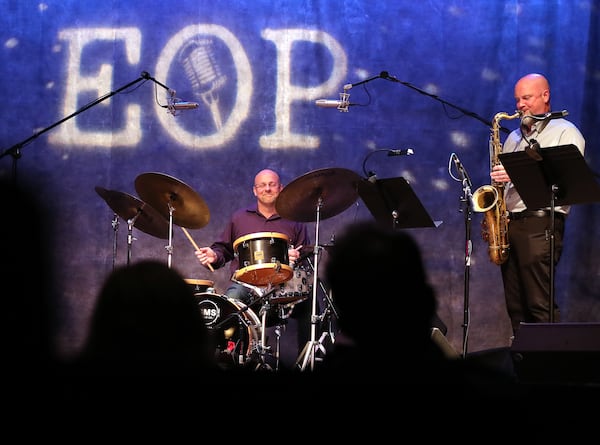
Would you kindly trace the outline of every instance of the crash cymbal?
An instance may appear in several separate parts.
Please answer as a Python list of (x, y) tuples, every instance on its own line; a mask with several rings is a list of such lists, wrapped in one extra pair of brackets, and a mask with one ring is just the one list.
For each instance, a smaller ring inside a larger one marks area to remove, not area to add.
[(129, 220), (135, 219), (133, 226), (144, 232), (159, 238), (164, 239), (168, 239), (169, 229), (168, 221), (156, 210), (150, 205), (127, 193), (118, 191), (105, 189), (96, 185), (95, 190), (106, 202), (113, 211), (122, 218), (129, 222)]
[(208, 208), (205, 202), (190, 186), (171, 176), (160, 173), (152, 172), (142, 174), (137, 177), (135, 181), (135, 186), (136, 190), (142, 199), (149, 203), (163, 215), (168, 221), (169, 217), (169, 209), (173, 208), (173, 223), (182, 227), (193, 229), (198, 229), (207, 225), (210, 217)]
[(307, 173), (297, 178), (283, 188), (277, 199), (276, 208), (279, 215), (290, 220), (303, 222), (316, 221), (317, 206), (321, 198), (321, 206), (319, 210), (321, 220), (337, 215), (346, 209), (358, 199), (358, 184), (361, 178), (358, 174), (350, 170), (342, 168), (324, 168)]

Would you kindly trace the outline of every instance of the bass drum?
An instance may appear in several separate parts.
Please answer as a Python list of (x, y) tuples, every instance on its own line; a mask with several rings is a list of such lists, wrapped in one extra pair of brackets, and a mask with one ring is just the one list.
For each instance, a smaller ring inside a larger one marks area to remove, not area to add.
[(219, 364), (226, 369), (244, 365), (251, 357), (252, 352), (257, 350), (260, 343), (261, 322), (253, 311), (243, 303), (239, 301), (226, 296), (212, 293), (197, 293), (195, 297), (201, 314), (205, 324), (211, 333), (215, 346), (215, 355)]

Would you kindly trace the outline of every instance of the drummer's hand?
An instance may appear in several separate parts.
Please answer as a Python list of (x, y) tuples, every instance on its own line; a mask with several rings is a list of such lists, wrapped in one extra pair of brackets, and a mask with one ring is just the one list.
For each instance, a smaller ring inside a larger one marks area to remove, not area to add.
[(301, 245), (294, 247), (293, 245), (288, 248), (288, 256), (290, 265), (293, 266), (299, 258), (300, 256), (300, 252), (303, 246)]
[(195, 254), (198, 259), (202, 265), (207, 266), (207, 265), (215, 262), (217, 258), (216, 253), (209, 247), (203, 247), (195, 251)]

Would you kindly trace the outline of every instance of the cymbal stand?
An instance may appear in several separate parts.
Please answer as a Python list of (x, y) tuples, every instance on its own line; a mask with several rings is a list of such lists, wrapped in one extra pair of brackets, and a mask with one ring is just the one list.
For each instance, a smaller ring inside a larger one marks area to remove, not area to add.
[(323, 329), (323, 331), (318, 341), (317, 349), (324, 355), (326, 354), (326, 350), (324, 345), (324, 341), (329, 337), (332, 344), (336, 343), (335, 342), (335, 336), (333, 323), (332, 318), (332, 314), (337, 318), (337, 313), (332, 301), (331, 290), (327, 292), (321, 282), (321, 285), (323, 292), (326, 297), (327, 305), (323, 313), (320, 317), (321, 321), (326, 320), (328, 324), (327, 329)]
[[(133, 237), (132, 234), (133, 230), (133, 226), (134, 226), (137, 219), (140, 215), (141, 214), (141, 210), (139, 208), (135, 216), (127, 221), (128, 227), (127, 246), (127, 266), (129, 266), (131, 261), (131, 257)], [(114, 226), (114, 221), (113, 223), (113, 228)], [(113, 267), (114, 269), (114, 265), (113, 263)]]
[(173, 246), (172, 242), (173, 236), (173, 212), (176, 210), (172, 206), (170, 202), (168, 203), (169, 217), (169, 226), (168, 245), (164, 247), (167, 251), (168, 256), (167, 261), (168, 267), (171, 268), (172, 260)]
[[(328, 306), (326, 310), (327, 311), (330, 309), (335, 317), (339, 319), (339, 316), (336, 308), (333, 302), (331, 291), (326, 290), (326, 289), (322, 281), (319, 278), (318, 282), (320, 287), (322, 291)], [(312, 263), (308, 257), (307, 260), (311, 268), (314, 272), (314, 268)], [(320, 245), (319, 248), (323, 248)]]
[[(325, 297), (326, 307), (320, 315), (315, 318), (322, 323), (326, 319), (328, 324), (327, 329), (324, 329), (319, 338), (314, 346), (315, 352), (319, 351), (324, 355), (327, 353), (324, 345), (325, 340), (329, 337), (332, 344), (335, 343), (335, 336), (332, 315), (337, 319), (339, 318), (337, 310), (333, 303), (331, 290), (328, 291), (320, 278), (318, 282), (322, 292)], [(311, 268), (314, 270), (312, 263), (309, 258), (307, 260)], [(300, 358), (296, 363), (297, 366), (300, 360)]]
[(113, 240), (113, 248), (112, 267), (113, 271), (116, 267), (117, 245), (117, 238), (119, 227), (119, 221), (117, 213), (114, 213), (114, 217), (111, 223), (112, 228), (114, 233)]
[(317, 201), (316, 212), (315, 236), (314, 253), (314, 268), (312, 295), (311, 322), (310, 340), (305, 346), (300, 355), (297, 361), (298, 364), (301, 360), (300, 370), (304, 371), (310, 362), (311, 371), (314, 370), (315, 353), (319, 344), (316, 340), (316, 324), (320, 317), (317, 314), (317, 300), (318, 276), (319, 237), (320, 210), (323, 202), (321, 195)]

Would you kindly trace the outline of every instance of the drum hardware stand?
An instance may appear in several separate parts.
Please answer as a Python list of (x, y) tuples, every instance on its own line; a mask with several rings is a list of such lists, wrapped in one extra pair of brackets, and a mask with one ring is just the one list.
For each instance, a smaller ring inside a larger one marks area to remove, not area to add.
[(114, 212), (114, 217), (112, 221), (111, 220), (111, 225), (114, 233), (113, 242), (113, 249), (112, 264), (112, 268), (114, 271), (116, 267), (117, 245), (117, 237), (120, 223), (118, 218), (118, 214)]
[[(277, 287), (268, 288), (268, 292), (265, 292), (259, 287), (242, 282), (235, 278), (236, 274), (234, 273), (230, 280), (254, 291), (256, 297), (249, 301), (247, 305), (239, 310), (232, 313), (224, 320), (217, 324), (220, 325), (233, 316), (236, 316), (250, 309), (250, 307), (257, 301), (262, 301), (262, 305), (259, 314), (261, 317), (261, 340), (258, 349), (259, 363), (256, 365), (255, 370), (265, 369), (270, 371), (271, 367), (268, 364), (265, 358), (267, 353), (270, 349), (270, 347), (266, 345), (266, 319), (270, 305), (270, 297), (277, 289)], [(276, 328), (276, 353), (275, 357), (276, 363), (276, 371), (279, 367), (279, 344), (280, 330)]]
[(334, 306), (332, 301), (331, 290), (327, 293), (321, 283), (322, 288), (328, 304), (322, 316), (321, 320), (327, 320), (328, 325), (326, 330), (324, 330), (319, 340), (319, 348), (324, 355), (326, 354), (326, 350), (323, 345), (324, 341), (329, 336), (333, 345), (335, 342), (335, 336), (333, 327), (332, 316), (332, 312), (336, 319), (338, 319), (337, 311)]
[[(260, 359), (258, 364), (256, 365), (255, 370), (271, 370), (271, 366), (267, 362), (265, 358), (267, 353), (270, 349), (270, 347), (266, 345), (266, 320), (268, 311), (270, 308), (270, 304), (268, 298), (263, 304), (260, 311), (261, 313), (261, 339), (259, 347), (259, 355)], [(278, 354), (276, 357), (276, 364), (279, 360)], [(278, 365), (275, 366), (278, 368)]]
[(319, 282), (318, 277), (319, 238), (320, 210), (323, 204), (322, 197), (319, 197), (316, 208), (315, 240), (314, 251), (313, 281), (312, 296), (311, 319), (311, 326), (310, 339), (305, 346), (297, 360), (296, 364), (300, 364), (300, 370), (305, 371), (310, 362), (310, 369), (314, 371), (315, 353), (320, 343), (316, 341), (316, 323), (321, 320), (321, 316), (317, 316), (317, 290)]
[[(332, 344), (335, 343), (335, 336), (332, 321), (332, 314), (335, 319), (340, 319), (336, 308), (333, 302), (332, 291), (326, 289), (322, 281), (319, 278), (318, 282), (324, 296), (324, 300), (326, 303), (326, 307), (323, 313), (320, 317), (320, 321), (327, 320), (328, 324), (327, 331), (323, 332), (318, 342), (319, 344), (319, 348), (325, 355), (326, 351), (323, 345), (323, 341), (329, 336), (331, 339)], [(313, 267), (309, 257), (307, 260), (311, 268)]]
[[(134, 226), (137, 219), (140, 215), (142, 210), (138, 210), (138, 211), (135, 216), (127, 221), (128, 227), (127, 246), (127, 266), (129, 266), (131, 261), (131, 257), (133, 237), (132, 233), (133, 231), (133, 226)], [(114, 220), (113, 222), (113, 227), (114, 225)], [(114, 262), (113, 264), (113, 269), (114, 267)]]
[[(269, 289), (265, 294), (260, 297), (260, 299), (264, 300), (259, 313), (261, 317), (261, 335), (260, 354), (261, 360), (254, 370), (260, 370), (262, 369), (271, 370), (271, 366), (267, 363), (266, 358), (267, 353), (272, 348), (266, 344), (266, 339), (267, 317), (268, 313), (271, 308), (271, 295), (277, 290), (277, 286), (274, 287)], [(276, 338), (275, 343), (275, 371), (279, 371), (280, 359), (280, 341), (282, 324), (278, 323), (274, 328)], [(278, 319), (283, 319), (278, 314)]]
[[(327, 320), (328, 325), (327, 329), (322, 332), (318, 340), (313, 345), (315, 354), (319, 350), (325, 356), (327, 352), (324, 345), (325, 341), (328, 337), (331, 339), (331, 343), (335, 344), (335, 336), (332, 321), (332, 312), (337, 317), (337, 313), (331, 299), (331, 291), (327, 292), (321, 281), (319, 279), (319, 283), (323, 292), (326, 296), (327, 306), (321, 315), (316, 316), (316, 320), (320, 322), (322, 326), (324, 320)], [(304, 354), (308, 353), (307, 349), (312, 342), (308, 342), (305, 346), (297, 360), (295, 365), (300, 366), (301, 360)], [(317, 360), (314, 356), (312, 360)]]
[[(322, 291), (326, 301), (328, 305), (328, 309), (325, 310), (331, 309), (332, 312), (336, 319), (340, 318), (339, 317), (339, 316), (332, 299), (331, 291), (327, 291), (322, 281), (319, 278), (318, 283)], [(307, 260), (310, 267), (314, 270), (313, 264), (312, 263), (308, 257)]]
[(173, 236), (173, 212), (176, 210), (172, 206), (170, 202), (168, 203), (169, 219), (169, 224), (168, 245), (164, 247), (167, 251), (167, 263), (169, 268), (171, 268), (172, 260), (173, 246), (172, 242)]

